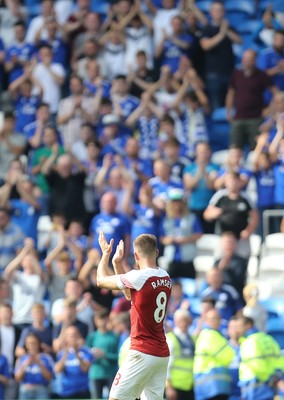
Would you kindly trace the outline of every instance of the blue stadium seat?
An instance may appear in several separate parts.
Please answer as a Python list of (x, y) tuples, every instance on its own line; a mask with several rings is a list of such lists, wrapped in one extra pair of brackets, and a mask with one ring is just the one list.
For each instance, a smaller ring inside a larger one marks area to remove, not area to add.
[(203, 12), (208, 14), (209, 12), (212, 1), (204, 0), (202, 1), (198, 1), (196, 4), (197, 7)]
[(238, 1), (233, 0), (225, 3), (226, 15), (226, 17), (229, 21), (231, 25), (237, 29), (238, 26), (244, 21), (252, 19), (255, 17), (255, 9), (254, 4), (252, 1), (248, 0), (244, 0)]
[(178, 280), (182, 285), (183, 290), (184, 294), (188, 296), (190, 298), (192, 298), (196, 296), (196, 292), (197, 288), (196, 287), (196, 283), (195, 279), (187, 278), (179, 278)]
[(248, 20), (250, 21), (245, 21), (237, 26), (237, 30), (238, 32), (242, 38), (243, 42), (242, 48), (244, 49), (250, 47), (252, 44), (252, 33), (259, 27), (260, 21), (258, 20)]
[(284, 319), (280, 318), (273, 318), (267, 322), (266, 330), (268, 334), (272, 336), (277, 342), (282, 350), (283, 348), (284, 350)]
[[(265, 308), (268, 314), (268, 318), (270, 319), (279, 318), (283, 318), (283, 322), (284, 320), (284, 299), (278, 298), (271, 298), (263, 300), (260, 301), (261, 305)], [(284, 326), (283, 324), (283, 328), (284, 330)]]
[(190, 301), (190, 312), (193, 318), (200, 316), (201, 310), (201, 299), (199, 298), (191, 298)]
[(220, 108), (213, 111), (211, 120), (210, 135), (210, 142), (213, 151), (223, 150), (228, 148), (229, 144), (229, 139), (230, 125), (226, 118), (226, 108)]
[(99, 0), (101, 1), (95, 0), (91, 0), (91, 10), (94, 12), (99, 13), (97, 14), (107, 15), (109, 6), (110, 4), (108, 1), (104, 0)]

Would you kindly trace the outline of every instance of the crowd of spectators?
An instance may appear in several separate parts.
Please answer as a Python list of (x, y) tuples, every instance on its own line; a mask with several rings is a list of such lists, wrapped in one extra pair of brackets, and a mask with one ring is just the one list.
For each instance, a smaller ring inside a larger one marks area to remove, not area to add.
[[(250, 254), (250, 235), (256, 232), (263, 236), (262, 215), (265, 209), (284, 209), (284, 199), (284, 32), (283, 13), (275, 13), (270, 5), (260, 15), (255, 1), (255, 17), (260, 23), (251, 33), (250, 46), (245, 46), (240, 32), (228, 22), (225, 3), (213, 0), (207, 13), (202, 12), (194, 0), (125, 0), (109, 1), (106, 14), (97, 12), (97, 1), (45, 0), (31, 4), (13, 0), (5, 0), (0, 5), (0, 275), (0, 349), (0, 398), (16, 399), (19, 393), (20, 399), (49, 398), (51, 391), (59, 398), (89, 398), (89, 390), (94, 398), (101, 398), (114, 377), (120, 349), (129, 332), (129, 303), (116, 294), (96, 287), (96, 268), (100, 259), (99, 232), (104, 231), (107, 241), (114, 237), (114, 249), (122, 238), (125, 244), (124, 266), (132, 269), (132, 241), (141, 233), (157, 235), (163, 264), (173, 278), (196, 278), (194, 259), (197, 253), (196, 242), (205, 233), (221, 234), (221, 243), (214, 267), (210, 270), (201, 296), (203, 304), (200, 317), (191, 323), (190, 332), (196, 336), (201, 331), (208, 311), (217, 310), (223, 334), (228, 338), (228, 321), (245, 306), (247, 265)], [(212, 163), (212, 113), (225, 107), (230, 133), (227, 161), (222, 165)], [(167, 323), (169, 331), (174, 328), (174, 312), (182, 305), (190, 310), (190, 302), (183, 294), (178, 280), (174, 285)], [(254, 305), (252, 315), (259, 330), (265, 329), (265, 313)], [(49, 221), (48, 233), (44, 237), (39, 234), (39, 221)], [(256, 181), (256, 203), (247, 190), (251, 180)], [(276, 220), (270, 232), (280, 232), (280, 224)], [(252, 154), (252, 163), (246, 163), (247, 154)]]

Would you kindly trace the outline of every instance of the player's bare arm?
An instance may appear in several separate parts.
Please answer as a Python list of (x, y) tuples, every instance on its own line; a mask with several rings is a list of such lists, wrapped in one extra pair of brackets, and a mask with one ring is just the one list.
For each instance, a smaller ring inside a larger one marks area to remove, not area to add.
[[(122, 240), (121, 239), (119, 243), (117, 246), (116, 251), (112, 259), (112, 263), (114, 270), (117, 275), (119, 274), (123, 274), (127, 271), (125, 271), (123, 265), (124, 249), (124, 241)], [(131, 300), (131, 293), (130, 289), (124, 289), (123, 292), (127, 300)]]
[(113, 239), (108, 243), (105, 237), (103, 232), (101, 231), (98, 239), (100, 247), (102, 252), (102, 256), (100, 261), (98, 265), (97, 274), (97, 283), (98, 287), (107, 289), (112, 290), (118, 290), (119, 288), (117, 284), (117, 279), (116, 275), (110, 275), (108, 265), (109, 265), (109, 261), (113, 246)]

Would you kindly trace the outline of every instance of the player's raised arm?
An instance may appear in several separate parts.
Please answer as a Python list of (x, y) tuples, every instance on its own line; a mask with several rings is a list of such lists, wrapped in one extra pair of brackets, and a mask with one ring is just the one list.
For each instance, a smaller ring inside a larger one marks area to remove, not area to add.
[(97, 274), (97, 283), (98, 287), (107, 289), (112, 290), (118, 290), (119, 288), (117, 284), (117, 275), (109, 275), (109, 261), (113, 246), (113, 239), (108, 243), (105, 237), (103, 232), (101, 231), (99, 235), (99, 239), (98, 239), (100, 247), (102, 252), (102, 256), (100, 261), (98, 265)]
[[(124, 241), (122, 240), (121, 239), (119, 243), (117, 246), (116, 251), (112, 259), (112, 262), (114, 270), (117, 275), (126, 273), (126, 271), (124, 269), (122, 261), (123, 261), (124, 253)], [(131, 293), (130, 289), (124, 289), (123, 292), (127, 300), (131, 300)]]

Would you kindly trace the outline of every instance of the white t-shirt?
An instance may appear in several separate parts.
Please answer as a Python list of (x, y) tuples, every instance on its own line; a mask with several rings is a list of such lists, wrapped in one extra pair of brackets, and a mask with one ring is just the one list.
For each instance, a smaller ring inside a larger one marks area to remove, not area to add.
[[(55, 80), (48, 68), (44, 64), (40, 63), (36, 65), (36, 66), (33, 72), (33, 76), (40, 82), (43, 88), (43, 102), (46, 102), (50, 106), (50, 110), (52, 113), (56, 113), (58, 109), (59, 102), (61, 97), (61, 87)], [(65, 77), (65, 71), (61, 64), (55, 63), (50, 67), (53, 72), (60, 77)]]
[(137, 68), (136, 61), (136, 55), (138, 51), (143, 50), (147, 55), (147, 67), (152, 69), (153, 65), (153, 48), (151, 35), (146, 27), (141, 27), (140, 29), (136, 29), (132, 27), (127, 27), (125, 30), (126, 40), (126, 44), (125, 61), (128, 72), (133, 69), (133, 67)]
[(13, 294), (13, 323), (16, 324), (28, 323), (32, 323), (32, 318), (31, 311), (33, 304), (38, 302), (42, 302), (45, 292), (46, 288), (44, 283), (39, 275), (33, 274), (29, 275), (21, 271), (16, 271), (11, 282)]
[(1, 336), (1, 354), (5, 356), (7, 358), (10, 370), (14, 369), (13, 368), (14, 363), (14, 359), (15, 339), (16, 341), (15, 334), (15, 328), (12, 326), (6, 326), (2, 325), (0, 326)]
[(156, 48), (161, 41), (163, 37), (163, 30), (165, 30), (169, 35), (173, 32), (172, 31), (171, 21), (173, 17), (179, 14), (179, 10), (175, 8), (171, 9), (161, 9), (157, 10), (157, 12), (153, 20), (154, 36), (154, 49), (157, 49)]

